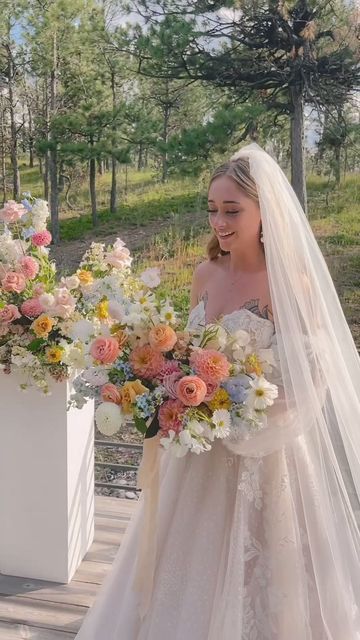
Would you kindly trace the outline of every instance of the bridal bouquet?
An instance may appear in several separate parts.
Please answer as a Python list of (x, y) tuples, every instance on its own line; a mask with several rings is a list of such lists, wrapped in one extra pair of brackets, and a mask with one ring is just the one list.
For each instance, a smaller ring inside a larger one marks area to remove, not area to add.
[(134, 422), (139, 431), (146, 437), (151, 437), (159, 432), (161, 445), (179, 458), (189, 451), (197, 453), (209, 450), (215, 438), (226, 438), (230, 433), (230, 425), (238, 420), (249, 429), (259, 429), (265, 425), (267, 407), (272, 405), (277, 393), (277, 387), (266, 380), (264, 373), (271, 370), (273, 359), (271, 349), (255, 351), (251, 335), (241, 330), (230, 336), (221, 325), (209, 325), (200, 331), (181, 330), (177, 316), (169, 300), (164, 300), (153, 291), (160, 282), (158, 270), (149, 269), (141, 275), (136, 287), (132, 287), (115, 306), (109, 303), (107, 325), (103, 324), (103, 331), (87, 343), (86, 350), (93, 362), (75, 381), (76, 392), (71, 401), (78, 407), (90, 394), (101, 400), (95, 415), (98, 430), (107, 435), (112, 435), (129, 421)]

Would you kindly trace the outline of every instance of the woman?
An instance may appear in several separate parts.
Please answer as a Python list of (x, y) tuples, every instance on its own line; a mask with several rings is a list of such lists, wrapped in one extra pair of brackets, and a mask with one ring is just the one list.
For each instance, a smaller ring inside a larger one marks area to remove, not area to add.
[[(279, 385), (279, 396), (270, 410), (266, 428), (249, 434), (234, 427), (228, 440), (216, 440), (210, 453), (176, 459), (161, 451), (158, 510), (146, 485), (149, 457), (142, 465), (142, 484), (144, 491), (113, 566), (78, 635), (78, 640), (220, 640), (360, 640), (360, 534), (356, 520), (360, 491), (360, 437), (359, 358), (328, 271), (301, 206), (280, 167), (256, 143), (246, 147), (214, 172), (209, 189), (209, 221), (214, 234), (208, 248), (208, 260), (198, 266), (193, 279), (189, 328), (218, 319), (228, 331), (249, 330), (259, 348), (274, 347), (279, 357), (269, 379)], [(156, 457), (150, 475), (156, 478)]]

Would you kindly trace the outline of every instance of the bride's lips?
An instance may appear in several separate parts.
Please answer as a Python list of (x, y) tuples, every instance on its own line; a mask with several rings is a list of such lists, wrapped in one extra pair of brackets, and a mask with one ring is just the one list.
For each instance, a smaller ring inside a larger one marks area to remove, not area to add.
[(221, 240), (225, 240), (232, 237), (233, 236), (235, 232), (231, 232), (231, 233), (225, 236), (222, 236), (218, 233), (217, 232), (217, 237)]

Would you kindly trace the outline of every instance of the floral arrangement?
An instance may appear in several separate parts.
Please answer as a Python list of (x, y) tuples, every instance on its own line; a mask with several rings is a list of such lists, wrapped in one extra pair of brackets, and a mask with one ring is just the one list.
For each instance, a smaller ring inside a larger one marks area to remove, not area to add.
[(131, 288), (122, 287), (121, 300), (101, 300), (105, 313), (101, 332), (88, 341), (86, 350), (92, 362), (75, 381), (76, 391), (71, 400), (78, 407), (90, 395), (100, 401), (95, 414), (98, 430), (107, 435), (112, 435), (129, 421), (134, 422), (139, 431), (147, 438), (159, 433), (161, 445), (179, 458), (189, 451), (197, 453), (209, 450), (215, 438), (227, 438), (231, 425), (237, 422), (248, 430), (261, 428), (265, 425), (267, 408), (272, 405), (278, 393), (277, 386), (269, 383), (264, 374), (272, 369), (274, 357), (271, 349), (254, 350), (251, 335), (242, 329), (230, 336), (221, 325), (208, 325), (199, 332), (182, 330), (176, 313), (169, 300), (163, 298), (154, 291), (160, 282), (159, 270), (147, 269), (138, 280), (133, 279)]
[(50, 393), (49, 380), (61, 381), (73, 375), (74, 371), (86, 367), (88, 362), (85, 346), (88, 338), (103, 332), (103, 324), (110, 312), (117, 313), (117, 306), (122, 299), (122, 290), (130, 273), (128, 268), (132, 260), (122, 240), (107, 249), (102, 245), (94, 243), (84, 257), (79, 269), (70, 276), (57, 279), (56, 268), (48, 254), (51, 235), (46, 226), (49, 215), (47, 203), (43, 200), (31, 198), (29, 193), (20, 204), (9, 200), (0, 211), (0, 365), (5, 373), (10, 373), (15, 366), (23, 375), (22, 390), (33, 384), (45, 394)]

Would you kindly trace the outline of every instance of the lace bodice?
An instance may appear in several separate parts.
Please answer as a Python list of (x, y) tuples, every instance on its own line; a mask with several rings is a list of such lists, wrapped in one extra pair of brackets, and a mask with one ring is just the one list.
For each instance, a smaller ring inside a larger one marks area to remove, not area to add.
[[(246, 308), (241, 308), (228, 314), (223, 315), (220, 321), (221, 325), (230, 332), (234, 332), (240, 328), (250, 333), (257, 348), (267, 348), (275, 342), (276, 337), (274, 324), (271, 320), (259, 316), (253, 312)], [(189, 315), (187, 327), (192, 330), (200, 327), (204, 327), (206, 323), (205, 308), (202, 299), (192, 310)]]

